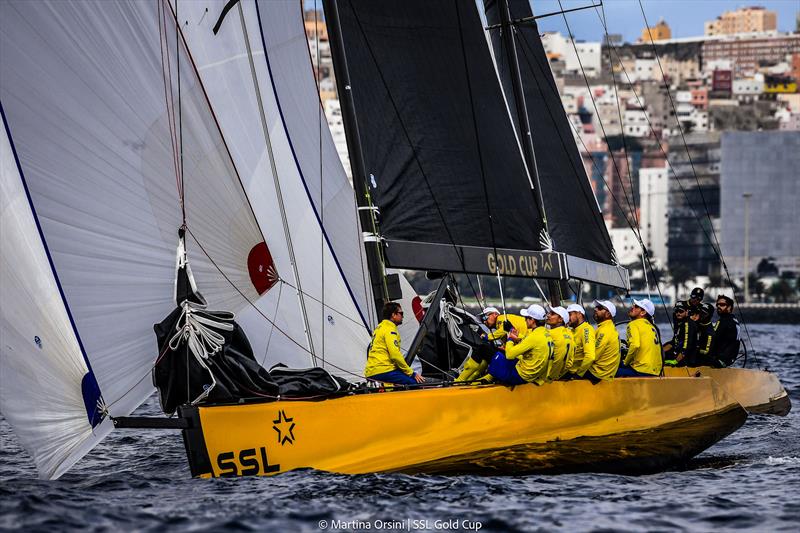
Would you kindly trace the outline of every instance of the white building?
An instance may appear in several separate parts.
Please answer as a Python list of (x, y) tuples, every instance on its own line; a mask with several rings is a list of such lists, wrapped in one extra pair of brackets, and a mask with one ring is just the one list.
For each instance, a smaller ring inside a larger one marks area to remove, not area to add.
[(655, 59), (645, 59), (636, 59), (634, 65), (633, 72), (628, 76), (631, 78), (631, 82), (661, 79), (655, 76), (655, 72), (658, 71), (658, 65)]
[(634, 263), (640, 262), (641, 249), (635, 234), (630, 228), (613, 228), (609, 227), (608, 230), (611, 241), (618, 260), (621, 265), (628, 265)]
[(650, 133), (650, 129), (648, 123), (646, 111), (638, 108), (629, 108), (624, 111), (623, 119), (624, 123), (624, 132), (626, 136), (635, 137), (648, 137)]
[(327, 99), (324, 104), (324, 109), (328, 124), (339, 156), (349, 180), (352, 182), (352, 176), (348, 150), (347, 147), (346, 138), (339, 99)]
[(759, 97), (764, 91), (764, 82), (763, 76), (759, 78), (737, 79), (733, 80), (732, 87), (732, 93), (737, 100), (745, 102), (752, 101), (759, 98)]
[(668, 168), (642, 168), (639, 172), (640, 220), (642, 239), (657, 264), (663, 268), (667, 263), (668, 213)]
[[(599, 75), (601, 71), (601, 44), (598, 42), (582, 42), (576, 41), (574, 48), (572, 41), (567, 37), (563, 36), (558, 32), (547, 32), (542, 36), (542, 41), (545, 51), (549, 57), (554, 57), (563, 60), (565, 64), (565, 71), (570, 72), (579, 73), (582, 66), (588, 78)], [(577, 56), (574, 49), (577, 48)]]

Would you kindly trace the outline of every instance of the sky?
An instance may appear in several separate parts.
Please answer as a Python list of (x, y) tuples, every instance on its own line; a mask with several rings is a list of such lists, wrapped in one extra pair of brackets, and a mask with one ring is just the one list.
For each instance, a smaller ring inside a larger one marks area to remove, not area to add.
[[(641, 0), (649, 23), (654, 26), (662, 17), (671, 28), (673, 37), (686, 37), (702, 35), (705, 22), (714, 19), (726, 11), (731, 11), (744, 6), (762, 6), (777, 13), (778, 31), (795, 31), (796, 15), (800, 7), (800, 0), (754, 0), (750, 1), (732, 0)], [(604, 0), (604, 9), (607, 17), (609, 34), (621, 33), (626, 42), (634, 42), (640, 35), (645, 26), (638, 0)], [(591, 41), (602, 41), (603, 29), (595, 8), (565, 14), (576, 39)], [(563, 34), (567, 33), (562, 14), (538, 20), (541, 31), (559, 31)], [(543, 14), (559, 10), (558, 0), (532, 0), (534, 14)], [(564, 10), (592, 4), (592, 0), (561, 0)], [(600, 1), (594, 0), (595, 5)]]

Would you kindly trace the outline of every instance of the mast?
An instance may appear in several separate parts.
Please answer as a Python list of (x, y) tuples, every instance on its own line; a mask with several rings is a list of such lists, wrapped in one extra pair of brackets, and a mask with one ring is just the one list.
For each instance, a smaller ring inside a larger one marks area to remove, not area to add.
[(385, 277), (385, 271), (381, 251), (382, 242), (377, 230), (377, 208), (372, 204), (369, 193), (354, 101), (351, 89), (350, 80), (340, 23), (337, 0), (323, 0), (323, 6), (325, 11), (337, 86), (345, 129), (346, 140), (351, 166), (352, 177), (365, 249), (368, 269), (372, 287), (378, 321), (384, 304), (390, 300)]
[[(534, 190), (533, 195), (542, 218), (542, 223), (545, 231), (549, 234), (548, 224), (536, 159), (520, 70), (515, 39), (515, 28), (511, 21), (508, 0), (497, 0), (501, 23), (500, 32), (505, 45), (511, 78), (516, 112), (524, 158), (530, 174)], [(548, 279), (548, 294), (551, 305), (560, 305), (561, 291), (558, 282)]]

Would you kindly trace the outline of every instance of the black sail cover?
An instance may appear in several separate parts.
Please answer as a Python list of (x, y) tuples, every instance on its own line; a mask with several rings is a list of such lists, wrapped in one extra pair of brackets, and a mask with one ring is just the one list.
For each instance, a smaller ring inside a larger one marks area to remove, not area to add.
[[(482, 272), (493, 272), (489, 255), (495, 248), (535, 252), (540, 267), (549, 256), (538, 252), (542, 217), (536, 205), (532, 186), (492, 61), (477, 7), (473, 2), (416, 0), (338, 0), (341, 37), (350, 80), (366, 177), (372, 199), (380, 210), (380, 233), (386, 241), (386, 262), (400, 268)], [(513, 272), (500, 272), (509, 275), (534, 275), (533, 268)], [(558, 278), (558, 266), (548, 273)], [(342, 68), (333, 53), (336, 70)], [(329, 12), (334, 4), (327, 2), (325, 6)]]
[[(537, 25), (533, 21), (516, 25), (516, 44), (520, 73), (536, 159), (536, 164), (546, 212), (549, 232), (556, 250), (573, 256), (607, 264), (612, 264), (612, 244), (601, 213), (588, 179), (545, 52)], [(501, 35), (501, 27), (490, 29), (491, 41), (500, 77), (513, 117), (517, 117), (508, 54)], [(511, 21), (533, 16), (528, 0), (508, 0)], [(505, 5), (506, 0), (483, 0), (488, 24), (492, 26), (501, 22), (499, 9)], [(519, 130), (519, 125), (516, 120), (513, 125)]]

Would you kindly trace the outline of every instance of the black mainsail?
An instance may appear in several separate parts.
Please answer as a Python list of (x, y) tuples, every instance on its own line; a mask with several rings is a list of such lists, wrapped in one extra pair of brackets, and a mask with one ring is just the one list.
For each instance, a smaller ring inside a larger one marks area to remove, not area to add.
[[(612, 244), (577, 148), (535, 21), (513, 24), (513, 21), (533, 17), (528, 0), (483, 0), (498, 72), (513, 117), (517, 117), (518, 111), (512, 76), (514, 65), (502, 32), (508, 31), (508, 25), (503, 25), (502, 9), (508, 9), (514, 32), (514, 44), (524, 97), (524, 104), (536, 158), (535, 168), (546, 208), (548, 228), (555, 249), (568, 255), (570, 277), (622, 287), (627, 287), (627, 274), (613, 265)], [(514, 125), (519, 136), (521, 121), (515, 121)]]
[[(525, 95), (511, 94), (506, 77), (499, 80), (476, 5), (468, 2), (429, 2), (422, 0), (329, 0), (325, 4), (339, 91), (341, 95), (351, 157), (355, 156), (354, 181), (366, 182), (366, 195), (379, 210), (379, 225), (386, 264), (398, 268), (559, 279), (574, 278), (627, 288), (628, 273), (612, 264), (611, 243), (569, 130), (557, 91), (552, 94), (543, 89), (528, 111), (535, 131), (538, 165), (526, 160), (513, 119), (516, 112), (515, 98), (528, 97), (532, 79), (552, 84), (552, 75), (534, 74), (529, 67), (524, 74)], [(538, 203), (539, 186), (548, 215)], [(546, 109), (551, 114), (548, 120), (541, 119)]]
[[(343, 0), (324, 4), (329, 18), (338, 15), (338, 24), (331, 24), (332, 47), (343, 46), (350, 86), (343, 86), (343, 75), (336, 75), (341, 96), (351, 89), (365, 178), (372, 201), (380, 210), (380, 233), (385, 242), (385, 260), (391, 267), (466, 272), (564, 279), (567, 273), (564, 255), (543, 251), (539, 241), (543, 218), (534, 200), (534, 192), (494, 68), (476, 7), (470, 3), (454, 2)], [(334, 68), (341, 74), (343, 70), (341, 55), (334, 50)]]

